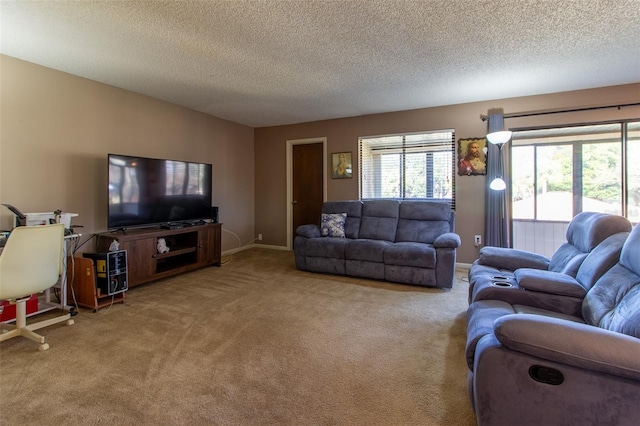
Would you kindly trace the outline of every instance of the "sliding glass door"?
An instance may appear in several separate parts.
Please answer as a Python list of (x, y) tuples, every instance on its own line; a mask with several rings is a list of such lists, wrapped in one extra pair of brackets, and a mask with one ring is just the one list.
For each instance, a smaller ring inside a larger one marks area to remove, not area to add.
[(623, 215), (636, 224), (640, 219), (640, 122), (634, 121), (519, 130), (514, 132), (511, 152), (513, 236), (514, 247), (549, 255), (565, 240), (566, 228), (572, 217), (584, 210)]

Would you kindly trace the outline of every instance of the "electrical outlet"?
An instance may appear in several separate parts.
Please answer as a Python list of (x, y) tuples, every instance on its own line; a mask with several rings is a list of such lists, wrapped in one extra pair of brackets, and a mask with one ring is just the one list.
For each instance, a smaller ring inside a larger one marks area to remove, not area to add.
[(477, 234), (474, 238), (474, 246), (477, 247), (481, 245), (482, 245), (482, 239), (481, 235)]
[(258, 235), (258, 240), (261, 241), (262, 241), (263, 237), (261, 233), (259, 234)]

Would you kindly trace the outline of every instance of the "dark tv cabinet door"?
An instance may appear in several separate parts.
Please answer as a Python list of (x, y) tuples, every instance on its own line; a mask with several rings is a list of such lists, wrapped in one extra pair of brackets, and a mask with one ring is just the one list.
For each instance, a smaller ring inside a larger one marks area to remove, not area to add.
[(134, 286), (140, 283), (148, 282), (154, 274), (153, 254), (156, 250), (157, 239), (152, 236), (140, 237), (142, 238), (128, 239), (121, 240), (119, 250), (126, 250), (129, 261), (128, 264), (129, 286)]
[(221, 266), (221, 226), (214, 226), (209, 229), (208, 232), (201, 232), (199, 236), (199, 244), (201, 249), (198, 254), (199, 258), (199, 262), (203, 262), (209, 265)]
[[(107, 251), (113, 240), (119, 241), (119, 250), (127, 250), (129, 287), (138, 285), (210, 265), (221, 266), (221, 224), (216, 224), (207, 224), (176, 229), (148, 228), (114, 232), (100, 235), (97, 244), (97, 251)], [(157, 243), (159, 238), (164, 238), (170, 250), (165, 253), (157, 253)]]

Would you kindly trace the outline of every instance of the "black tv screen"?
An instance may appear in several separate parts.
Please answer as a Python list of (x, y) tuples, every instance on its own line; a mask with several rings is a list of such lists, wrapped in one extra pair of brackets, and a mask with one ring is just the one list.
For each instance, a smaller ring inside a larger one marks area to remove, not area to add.
[(116, 229), (180, 223), (192, 223), (209, 218), (212, 199), (212, 164), (112, 154), (108, 154), (108, 229)]

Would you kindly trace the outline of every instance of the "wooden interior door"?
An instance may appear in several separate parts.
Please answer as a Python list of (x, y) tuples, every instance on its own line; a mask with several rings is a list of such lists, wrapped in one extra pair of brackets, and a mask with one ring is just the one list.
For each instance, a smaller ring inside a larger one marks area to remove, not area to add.
[(292, 221), (293, 228), (291, 237), (295, 240), (296, 230), (298, 226), (306, 224), (318, 223), (320, 217), (323, 200), (323, 142), (318, 143), (300, 144), (292, 146)]

